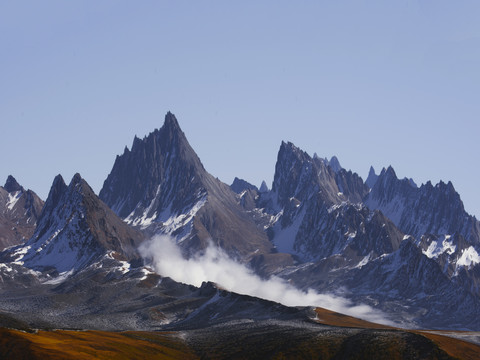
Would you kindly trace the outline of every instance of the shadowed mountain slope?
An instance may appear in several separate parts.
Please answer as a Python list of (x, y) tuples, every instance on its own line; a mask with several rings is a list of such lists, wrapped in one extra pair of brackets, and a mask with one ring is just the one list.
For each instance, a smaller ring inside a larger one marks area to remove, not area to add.
[(187, 254), (192, 254), (205, 248), (211, 240), (234, 258), (248, 260), (257, 254), (268, 254), (274, 250), (266, 235), (238, 203), (235, 194), (230, 187), (212, 176), (206, 171), (197, 155), (189, 144), (174, 115), (170, 112), (166, 115), (164, 125), (141, 140), (135, 137), (131, 151), (127, 147), (121, 156), (117, 156), (112, 171), (108, 176), (100, 193), (100, 198), (128, 223), (141, 228), (149, 235), (164, 234), (174, 236)]
[(43, 201), (31, 190), (26, 190), (18, 183), (14, 177), (9, 175), (3, 188), (0, 185), (0, 251), (7, 247), (20, 244), (26, 241), (32, 236), (34, 231), (43, 206)]
[(91, 188), (81, 176), (76, 174), (67, 187), (60, 174), (55, 178), (39, 219), (35, 232), (31, 238), (24, 244), (10, 249), (2, 255), (4, 262), (12, 262), (32, 269), (43, 270), (53, 267), (57, 272), (77, 271), (97, 261), (109, 252), (114, 252), (124, 259), (129, 260), (139, 259), (137, 247), (143, 239), (143, 235), (131, 228), (119, 218), (96, 196)]

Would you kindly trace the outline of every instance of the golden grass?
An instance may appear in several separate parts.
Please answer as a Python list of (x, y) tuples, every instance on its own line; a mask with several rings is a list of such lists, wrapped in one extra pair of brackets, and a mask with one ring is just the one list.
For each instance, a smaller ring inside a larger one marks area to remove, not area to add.
[(0, 329), (0, 359), (34, 359), (38, 358), (61, 359), (178, 359), (193, 359), (197, 358), (184, 342), (168, 333), (126, 332), (80, 331), (40, 331), (34, 334), (21, 332), (16, 330)]
[(451, 356), (459, 359), (470, 360), (476, 360), (480, 359), (480, 346), (462, 340), (449, 337), (444, 335), (422, 331), (411, 331), (422, 335), (428, 338), (437, 344), (437, 345)]
[(318, 317), (317, 321), (322, 324), (333, 326), (346, 327), (360, 328), (371, 329), (395, 329), (389, 326), (370, 322), (346, 315), (332, 311), (322, 308), (316, 308), (315, 311)]
[[(447, 353), (451, 356), (459, 359), (472, 360), (476, 360), (480, 359), (480, 346), (458, 339), (442, 335), (441, 332), (437, 333), (431, 333), (430, 331), (412, 330), (413, 331), (401, 329), (401, 330), (414, 333), (419, 334), (431, 340)], [(318, 322), (326, 325), (344, 327), (349, 327), (371, 329), (395, 329), (395, 328), (388, 326), (370, 322), (321, 308), (316, 308), (315, 310), (318, 316)]]
[[(378, 354), (379, 350), (385, 359), (400, 358), (406, 345), (396, 331), (392, 332), (381, 330), (400, 330), (387, 326), (373, 323), (317, 307), (318, 322), (329, 326), (377, 330), (371, 338), (368, 332), (364, 338), (355, 337), (365, 333), (361, 332), (354, 336), (329, 333), (316, 337), (291, 337), (286, 333), (273, 333), (260, 338), (253, 336), (247, 332), (240, 336), (233, 335), (222, 340), (214, 338), (206, 338), (204, 343), (198, 344), (193, 348), (173, 332), (150, 332), (130, 331), (122, 332), (90, 331), (71, 331), (61, 330), (32, 333), (9, 329), (0, 328), (0, 359), (56, 359), (170, 359), (227, 358), (226, 355), (241, 358), (262, 358), (266, 356), (273, 359), (310, 358), (332, 358), (340, 354), (351, 356), (353, 351), (356, 358), (368, 358), (368, 354)], [(401, 330), (422, 336), (434, 342), (439, 348), (455, 358), (468, 360), (480, 358), (480, 346), (444, 335), (440, 332), (433, 333), (419, 330)]]

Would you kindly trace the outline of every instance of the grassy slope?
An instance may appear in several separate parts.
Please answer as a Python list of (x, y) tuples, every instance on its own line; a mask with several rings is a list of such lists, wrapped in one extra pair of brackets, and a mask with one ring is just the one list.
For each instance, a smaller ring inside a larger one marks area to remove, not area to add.
[(0, 329), (0, 359), (7, 359), (140, 359), (195, 359), (196, 357), (183, 341), (168, 333), (124, 332), (119, 333), (96, 331), (40, 331), (34, 334), (8, 329)]
[[(443, 350), (451, 356), (455, 358), (469, 360), (476, 360), (480, 358), (480, 346), (464, 341), (428, 331), (411, 331), (409, 332), (419, 334), (431, 340)], [(335, 326), (354, 327), (369, 329), (393, 329), (393, 328), (385, 325), (377, 324), (321, 308), (317, 308), (316, 312), (318, 316), (318, 322), (327, 325)]]
[[(4, 328), (0, 328), (0, 359), (166, 359), (227, 358), (269, 358), (274, 359), (289, 358), (322, 358), (326, 359), (345, 358), (363, 359), (372, 357), (390, 359), (417, 358), (421, 353), (412, 351), (423, 351), (432, 359), (448, 359), (447, 354), (454, 358), (463, 359), (477, 359), (480, 353), (480, 347), (464, 341), (451, 338), (435, 333), (416, 331), (406, 331), (372, 323), (320, 308), (317, 311), (319, 322), (332, 327), (332, 331), (327, 331), (320, 336), (273, 328), (258, 328), (252, 332), (248, 329), (233, 330), (229, 333), (201, 332), (193, 337), (195, 341), (185, 341), (175, 332), (115, 332), (93, 331), (40, 331), (32, 333)], [(338, 331), (338, 327), (355, 328), (355, 331)]]

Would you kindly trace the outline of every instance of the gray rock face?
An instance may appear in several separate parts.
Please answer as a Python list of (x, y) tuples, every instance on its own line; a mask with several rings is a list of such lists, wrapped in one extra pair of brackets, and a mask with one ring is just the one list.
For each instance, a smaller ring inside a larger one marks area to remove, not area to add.
[[(480, 259), (476, 245), (476, 220), (465, 213), (458, 195), (451, 184), (441, 183), (435, 187), (428, 184), (419, 188), (409, 179), (398, 180), (392, 167), (383, 170), (370, 191), (357, 174), (341, 169), (335, 172), (325, 160), (317, 156), (312, 157), (290, 143), (282, 143), (278, 157), (272, 191), (258, 196), (256, 214), (263, 211), (264, 216), (258, 218), (264, 220), (270, 216), (270, 222), (262, 223), (278, 251), (293, 254), (298, 264), (275, 272), (303, 288), (312, 288), (322, 291), (336, 291), (340, 288), (347, 289), (352, 299), (373, 305), (392, 315), (398, 321), (414, 322), (418, 325), (429, 327), (448, 327), (448, 321), (459, 320), (455, 327), (476, 328), (471, 318), (479, 315), (478, 300)], [(454, 305), (463, 310), (451, 311), (453, 315), (442, 319), (442, 307), (453, 309)], [(428, 312), (428, 303), (433, 298), (436, 304)], [(414, 234), (416, 240), (403, 234)]]
[(131, 151), (127, 147), (122, 155), (117, 157), (111, 172), (105, 181), (99, 195), (102, 200), (107, 204), (122, 218), (138, 219), (143, 217), (146, 219), (167, 217), (171, 214), (181, 214), (188, 211), (189, 207), (201, 200), (206, 194), (205, 183), (211, 179), (206, 179), (207, 174), (198, 157), (188, 143), (173, 114), (168, 113), (165, 118), (165, 124), (160, 130), (156, 130), (142, 140), (135, 137)]
[(26, 190), (16, 181), (14, 177), (10, 175), (7, 179), (4, 187), (0, 187), (0, 251), (7, 247), (23, 243), (32, 236), (39, 216), (43, 206), (43, 202), (32, 190)]
[(368, 194), (369, 190), (368, 188), (359, 175), (350, 171), (346, 171), (345, 169), (341, 169), (336, 172), (335, 180), (339, 189), (343, 196), (347, 198), (349, 202), (356, 203), (361, 203), (364, 197)]
[(317, 158), (313, 159), (306, 153), (291, 143), (282, 142), (278, 155), (272, 189), (276, 203), (280, 208), (284, 207), (290, 203), (292, 198), (294, 198), (301, 202), (306, 200), (314, 193), (320, 194), (320, 200), (328, 206), (338, 203), (342, 200), (338, 194), (340, 192), (335, 181), (335, 172), (321, 160)]
[(373, 188), (366, 198), (365, 203), (370, 208), (380, 210), (394, 222), (404, 233), (414, 236), (425, 255), (437, 262), (446, 276), (456, 283), (463, 283), (465, 287), (475, 294), (479, 295), (480, 273), (480, 222), (474, 217), (466, 213), (459, 195), (455, 190), (451, 182), (445, 183), (441, 182), (434, 186), (429, 182), (419, 187), (415, 185), (408, 179), (399, 180), (391, 167), (383, 170)]
[(250, 215), (242, 208), (231, 188), (208, 173), (189, 144), (174, 115), (168, 112), (162, 128), (151, 133), (142, 140), (135, 138), (131, 151), (126, 148), (123, 155), (118, 156), (111, 172), (107, 178), (100, 193), (100, 198), (128, 223), (141, 228), (150, 235), (159, 234), (167, 234), (175, 237), (184, 249), (186, 254), (192, 254), (205, 248), (210, 240), (222, 248), (233, 257), (247, 261), (256, 253), (270, 253), (273, 248), (265, 233), (257, 227)]
[(365, 257), (373, 259), (397, 250), (403, 238), (403, 234), (398, 230), (390, 220), (378, 212), (370, 212), (367, 208), (350, 205), (344, 205), (333, 208), (328, 211), (311, 203), (297, 233), (294, 248), (307, 260), (320, 259), (332, 256), (340, 255), (355, 265)]
[(451, 182), (446, 183), (442, 182), (434, 186), (429, 182), (418, 188), (412, 185), (411, 181), (406, 179), (401, 180), (397, 178), (393, 168), (383, 169), (383, 170), (371, 191), (365, 199), (365, 203), (369, 208), (380, 210), (389, 218), (405, 233), (419, 238), (424, 234), (449, 234), (460, 233), (471, 244), (480, 244), (480, 223), (473, 217), (466, 213), (459, 195), (455, 190)]
[(317, 156), (313, 158), (290, 143), (282, 143), (278, 157), (272, 191), (261, 195), (258, 201), (260, 208), (264, 208), (274, 216), (269, 232), (272, 240), (280, 252), (294, 253), (301, 261), (312, 261), (341, 254), (347, 262), (357, 263), (369, 254), (374, 257), (397, 250), (403, 234), (381, 214), (371, 212), (359, 203), (368, 192), (368, 188), (357, 174), (341, 169), (336, 172), (322, 159)]
[(376, 174), (374, 169), (371, 165), (368, 176), (365, 182), (365, 184), (370, 188), (368, 189), (372, 189), (376, 182), (378, 178), (378, 175)]
[[(399, 180), (391, 166), (377, 176), (372, 167), (366, 183), (356, 174), (342, 168), (337, 158), (329, 160), (309, 155), (291, 143), (281, 142), (271, 191), (263, 183), (260, 190), (237, 177), (230, 187), (209, 174), (189, 144), (174, 115), (168, 112), (163, 126), (142, 139), (135, 137), (132, 147), (116, 158), (114, 165), (103, 186), (99, 200), (85, 181), (77, 173), (67, 187), (61, 176), (56, 177), (40, 216), (37, 201), (11, 177), (0, 191), (0, 221), (10, 214), (10, 221), (21, 221), (13, 215), (26, 214), (38, 224), (29, 241), (0, 252), (0, 285), (1, 289), (29, 287), (45, 291), (46, 304), (65, 298), (80, 299), (76, 309), (59, 309), (71, 325), (77, 321), (103, 328), (90, 308), (88, 291), (97, 291), (100, 297), (92, 301), (95, 309), (110, 328), (132, 322), (136, 328), (155, 328), (154, 316), (170, 320), (187, 328), (199, 323), (208, 326), (219, 322), (239, 319), (238, 314), (262, 318), (258, 313), (250, 313), (251, 299), (221, 291), (208, 284), (197, 290), (160, 277), (142, 266), (136, 248), (143, 239), (157, 234), (167, 234), (174, 237), (187, 257), (205, 249), (211, 241), (235, 259), (240, 260), (265, 277), (275, 274), (303, 289), (333, 292), (340, 291), (355, 302), (367, 303), (383, 311), (393, 320), (425, 327), (480, 329), (477, 321), (480, 314), (480, 226), (477, 220), (466, 213), (459, 196), (451, 183), (427, 184), (418, 187), (409, 179)], [(284, 308), (256, 300), (254, 311), (283, 315)], [(13, 291), (3, 305), (14, 306), (17, 293)], [(117, 285), (128, 293), (128, 299), (118, 300)], [(153, 295), (156, 290), (141, 290), (138, 298), (136, 288), (162, 289), (160, 298)], [(113, 303), (116, 310), (105, 310), (104, 302)], [(62, 307), (56, 303), (49, 311)], [(69, 270), (74, 274), (62, 279)], [(120, 314), (129, 320), (120, 322)], [(25, 304), (32, 304), (28, 295)]]
[(24, 189), (16, 180), (12, 175), (9, 175), (4, 186), (4, 189), (9, 193), (21, 191), (21, 192), (25, 191)]
[(454, 281), (444, 274), (436, 261), (425, 256), (412, 240), (404, 240), (399, 250), (385, 257), (371, 262), (356, 271), (347, 285), (351, 291), (363, 301), (380, 302), (383, 309), (392, 312), (395, 307), (399, 313), (405, 313), (404, 317), (414, 318), (416, 323), (421, 326), (428, 326), (434, 328), (462, 328), (478, 329), (478, 314), (480, 314), (480, 299), (463, 286)]
[(90, 187), (77, 173), (67, 187), (60, 174), (55, 179), (38, 221), (38, 225), (32, 237), (26, 243), (7, 250), (2, 256), (5, 262), (20, 264), (25, 267), (42, 271), (49, 269), (54, 269), (58, 272), (77, 271), (86, 267), (108, 254), (126, 260), (134, 260), (139, 258), (137, 247), (143, 239), (142, 235), (129, 227), (120, 219), (102, 202), (98, 198)]
[(269, 189), (265, 181), (263, 180), (259, 189), (260, 194), (261, 193), (264, 193), (269, 191)]
[(336, 156), (332, 156), (330, 160), (329, 159), (328, 164), (332, 169), (335, 173), (338, 173), (342, 168), (338, 159)]
[(235, 193), (239, 194), (247, 190), (254, 190), (258, 192), (258, 188), (255, 186), (242, 179), (237, 178), (236, 176), (233, 182), (230, 186), (230, 187)]

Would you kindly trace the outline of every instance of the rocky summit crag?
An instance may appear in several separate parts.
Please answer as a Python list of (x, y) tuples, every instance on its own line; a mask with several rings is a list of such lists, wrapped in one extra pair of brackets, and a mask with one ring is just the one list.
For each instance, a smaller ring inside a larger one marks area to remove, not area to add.
[(327, 159), (310, 155), (290, 142), (281, 142), (271, 189), (264, 183), (258, 188), (237, 177), (230, 187), (207, 172), (182, 131), (175, 116), (169, 112), (163, 125), (142, 139), (135, 137), (132, 146), (117, 157), (98, 197), (78, 173), (67, 186), (61, 176), (56, 176), (45, 204), (30, 190), (25, 191), (11, 176), (0, 190), (0, 285), (3, 293), (0, 310), (34, 326), (79, 327), (110, 330), (208, 327), (226, 322), (268, 317), (283, 321), (306, 316), (308, 309), (291, 309), (253, 298), (236, 295), (221, 289), (221, 285), (205, 284), (200, 288), (180, 284), (155, 272), (139, 255), (138, 246), (155, 235), (169, 235), (180, 246), (185, 257), (195, 258), (212, 244), (263, 278), (274, 275), (301, 289), (341, 295), (355, 304), (366, 304), (383, 312), (388, 320), (404, 326), (480, 330), (480, 224), (476, 218), (466, 213), (459, 195), (451, 183), (417, 185), (410, 179), (398, 179), (391, 166), (377, 175), (372, 167), (366, 182), (357, 174), (342, 168), (337, 158)]
[(19, 244), (30, 238), (33, 234), (44, 202), (31, 190), (26, 190), (18, 183), (14, 177), (9, 175), (4, 186), (0, 188), (0, 251), (7, 247)]
[(208, 173), (203, 166), (199, 158), (189, 144), (174, 115), (168, 112), (162, 128), (151, 133), (142, 140), (135, 138), (131, 150), (126, 148), (123, 154), (116, 159), (112, 170), (98, 196), (129, 224), (138, 228), (150, 235), (159, 234), (166, 234), (174, 237), (187, 254), (193, 254), (207, 247), (210, 241), (219, 246), (233, 258), (243, 261), (248, 261), (261, 254), (271, 254), (274, 250), (272, 244), (263, 230), (257, 227), (253, 219), (237, 202), (236, 195), (230, 187)]

